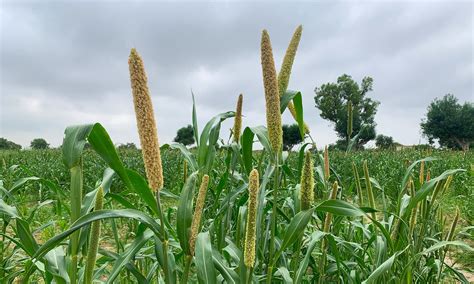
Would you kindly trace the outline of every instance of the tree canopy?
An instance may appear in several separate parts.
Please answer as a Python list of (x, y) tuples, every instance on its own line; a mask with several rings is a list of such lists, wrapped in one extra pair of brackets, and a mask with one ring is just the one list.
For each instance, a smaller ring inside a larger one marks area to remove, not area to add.
[[(359, 134), (354, 147), (360, 148), (369, 141), (374, 139), (376, 136), (375, 128), (376, 124), (374, 119), (379, 102), (367, 97), (367, 93), (373, 90), (373, 79), (370, 77), (364, 77), (360, 85), (353, 80), (351, 76), (345, 74), (337, 78), (337, 83), (327, 83), (315, 88), (315, 92), (316, 96), (314, 98), (316, 106), (321, 112), (321, 117), (334, 123), (334, 129), (341, 140), (336, 144), (346, 144), (352, 138)], [(350, 137), (348, 135), (348, 104), (352, 102), (352, 131)]]
[(135, 144), (131, 142), (128, 143), (122, 144), (121, 144), (117, 147), (118, 149), (123, 150), (136, 150), (137, 148)]
[(392, 137), (391, 136), (387, 136), (380, 134), (376, 136), (375, 143), (378, 149), (390, 149), (394, 147), (395, 145), (395, 143)]
[(429, 140), (431, 145), (436, 139), (441, 147), (454, 148), (460, 148), (464, 150), (468, 150), (471, 143), (474, 143), (474, 106), (472, 103), (466, 102), (462, 105), (460, 104), (455, 96), (451, 94), (447, 94), (441, 99), (434, 99), (428, 107), (426, 116), (421, 123), (421, 128), (423, 133)]
[(301, 133), (300, 135), (299, 127), (296, 123), (291, 125), (284, 125), (282, 126), (283, 134), (283, 147), (286, 151), (290, 150), (296, 145), (302, 142)]
[(190, 145), (194, 143), (195, 142), (194, 137), (194, 131), (192, 126), (190, 125), (188, 125), (188, 126), (180, 128), (177, 132), (177, 136), (174, 139), (175, 142), (181, 143), (185, 145)]
[(41, 138), (36, 138), (31, 141), (30, 146), (33, 149), (47, 149), (49, 148), (49, 144), (45, 139)]
[(22, 148), (22, 146), (11, 141), (7, 140), (7, 139), (2, 137), (1, 139), (0, 137), (0, 150), (18, 150)]

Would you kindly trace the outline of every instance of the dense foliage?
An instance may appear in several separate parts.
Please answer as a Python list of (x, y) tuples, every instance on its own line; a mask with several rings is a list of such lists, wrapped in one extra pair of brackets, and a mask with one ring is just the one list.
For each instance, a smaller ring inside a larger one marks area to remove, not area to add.
[(375, 145), (380, 149), (389, 149), (394, 147), (395, 145), (395, 143), (392, 137), (380, 134), (376, 137)]
[(188, 126), (180, 128), (177, 132), (177, 134), (175, 138), (174, 137), (174, 142), (176, 142), (180, 143), (184, 145), (191, 145), (195, 143), (193, 126), (189, 125)]
[(291, 125), (284, 125), (282, 126), (283, 134), (283, 149), (286, 150), (291, 150), (295, 145), (300, 144), (303, 140), (301, 136), (299, 127), (296, 123)]
[(22, 148), (21, 145), (19, 145), (13, 142), (8, 140), (5, 138), (1, 137), (0, 140), (0, 150), (18, 150)]
[[(364, 77), (360, 85), (353, 80), (351, 76), (345, 74), (337, 78), (337, 83), (327, 83), (315, 89), (316, 96), (314, 98), (316, 106), (321, 112), (321, 117), (334, 123), (334, 128), (341, 142), (337, 143), (347, 145), (347, 141), (360, 133), (355, 144), (360, 147), (369, 141), (374, 139), (376, 135), (375, 128), (376, 124), (374, 119), (379, 103), (367, 96), (368, 92), (372, 91), (373, 85), (373, 79), (370, 77)], [(348, 137), (348, 114), (347, 109), (350, 102), (352, 105), (352, 136)]]
[(474, 142), (474, 106), (472, 102), (466, 102), (462, 105), (458, 103), (458, 99), (449, 93), (441, 99), (436, 99), (429, 105), (425, 120), (421, 124), (422, 131), (429, 139), (431, 144), (436, 138), (441, 147), (458, 148), (465, 150), (469, 149), (470, 144)]
[(37, 149), (35, 150), (42, 149), (47, 149), (49, 148), (49, 144), (45, 139), (41, 138), (36, 138), (31, 141), (30, 146), (33, 149)]

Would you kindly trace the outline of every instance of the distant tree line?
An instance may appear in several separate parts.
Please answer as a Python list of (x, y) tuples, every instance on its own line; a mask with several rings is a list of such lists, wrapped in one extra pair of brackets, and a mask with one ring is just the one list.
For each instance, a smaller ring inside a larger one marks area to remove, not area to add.
[[(315, 88), (315, 105), (320, 111), (320, 116), (332, 122), (336, 133), (339, 138), (330, 148), (334, 149), (345, 150), (350, 146), (354, 149), (363, 149), (366, 143), (375, 139), (375, 146), (380, 149), (393, 149), (397, 145), (403, 145), (396, 143), (392, 137), (381, 134), (377, 135), (376, 130), (375, 114), (380, 103), (368, 97), (368, 93), (373, 90), (373, 80), (370, 76), (363, 78), (360, 84), (354, 81), (351, 76), (345, 74), (337, 78), (336, 83), (327, 83)], [(440, 99), (436, 98), (429, 104), (425, 117), (421, 123), (422, 134), (427, 137), (431, 146), (436, 142), (444, 148), (468, 150), (474, 143), (474, 106), (472, 102), (459, 103), (457, 98), (450, 93)], [(290, 151), (294, 147), (303, 141), (297, 124), (283, 125), (283, 146), (286, 151)], [(174, 141), (187, 146), (195, 143), (194, 130), (191, 125), (179, 128)], [(18, 150), (23, 147), (5, 138), (0, 138), (0, 150)], [(34, 138), (29, 145), (33, 149), (47, 149), (51, 146), (44, 138)], [(134, 143), (119, 144), (118, 149), (138, 149)]]
[[(360, 84), (354, 81), (351, 76), (345, 74), (337, 78), (336, 83), (327, 83), (315, 88), (315, 105), (320, 111), (320, 116), (332, 122), (337, 135), (339, 139), (331, 148), (346, 150), (348, 146), (352, 145), (353, 149), (363, 149), (366, 143), (375, 139), (376, 148), (385, 149), (394, 148), (397, 143), (389, 136), (376, 134), (375, 114), (380, 103), (368, 97), (368, 93), (373, 90), (373, 78), (365, 77)], [(421, 123), (422, 134), (427, 137), (431, 146), (437, 141), (441, 147), (446, 148), (468, 150), (474, 143), (474, 106), (472, 102), (459, 103), (457, 98), (449, 93), (442, 98), (433, 100), (428, 107), (426, 116)]]

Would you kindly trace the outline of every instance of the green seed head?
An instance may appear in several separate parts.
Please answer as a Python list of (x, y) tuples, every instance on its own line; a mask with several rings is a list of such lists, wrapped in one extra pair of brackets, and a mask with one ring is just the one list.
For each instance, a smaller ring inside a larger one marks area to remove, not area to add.
[(267, 126), (270, 143), (274, 152), (277, 153), (281, 151), (282, 145), (282, 126), (280, 108), (280, 99), (278, 87), (278, 83), (276, 73), (271, 44), (269, 35), (267, 31), (263, 29), (261, 43), (261, 60), (265, 93), (266, 105), (266, 114)]
[(424, 182), (424, 170), (425, 162), (423, 161), (421, 161), (420, 165), (419, 178), (419, 182), (421, 186)]
[(301, 210), (305, 210), (309, 209), (314, 201), (314, 185), (313, 164), (312, 157), (310, 151), (307, 151), (305, 154), (304, 164), (301, 173), (300, 190)]
[(137, 125), (145, 168), (146, 174), (150, 188), (154, 191), (160, 190), (163, 186), (163, 178), (161, 157), (157, 131), (152, 102), (147, 84), (147, 78), (143, 62), (140, 56), (136, 50), (132, 48), (129, 59), (129, 66), (132, 92), (133, 96)]
[(324, 176), (326, 181), (328, 181), (330, 176), (330, 168), (329, 159), (328, 148), (326, 145), (324, 153)]
[[(300, 24), (295, 31), (287, 49), (281, 67), (280, 71), (278, 75), (278, 80), (279, 90), (280, 96), (283, 96), (287, 90), (291, 73), (292, 67), (299, 43), (301, 38), (302, 31), (302, 27)], [(296, 112), (295, 108), (292, 102), (290, 101), (287, 106), (290, 112), (295, 120), (297, 119)], [(309, 128), (305, 122), (304, 125), (306, 133), (310, 133)]]
[(190, 250), (192, 254), (194, 254), (195, 246), (196, 239), (200, 229), (201, 220), (205, 201), (206, 194), (208, 186), (209, 181), (209, 177), (208, 175), (204, 175), (201, 182), (195, 208), (191, 226), (190, 243)]
[(451, 241), (453, 240), (456, 227), (459, 220), (460, 214), (459, 208), (457, 206), (456, 210), (456, 214), (454, 218), (449, 231), (446, 238), (446, 241)]
[(301, 37), (303, 28), (300, 24), (295, 31), (287, 49), (283, 61), (280, 71), (278, 75), (278, 80), (280, 96), (283, 96), (286, 91), (288, 86), (291, 73), (292, 67), (296, 54)]
[[(376, 209), (375, 205), (375, 201), (372, 189), (368, 167), (367, 162), (365, 159), (363, 166), (364, 170), (364, 175), (366, 184), (367, 194), (368, 194), (369, 206), (374, 209)], [(376, 219), (376, 217), (375, 213), (373, 213), (371, 214), (373, 219)]]
[(244, 256), (244, 262), (247, 267), (253, 267), (255, 262), (256, 231), (256, 224), (258, 199), (259, 185), (259, 175), (257, 170), (253, 169), (249, 176), (249, 193), (247, 215), (246, 231), (245, 235)]
[(240, 138), (242, 122), (242, 110), (243, 96), (241, 93), (238, 98), (236, 109), (235, 118), (234, 118), (233, 137), (235, 142), (238, 143)]

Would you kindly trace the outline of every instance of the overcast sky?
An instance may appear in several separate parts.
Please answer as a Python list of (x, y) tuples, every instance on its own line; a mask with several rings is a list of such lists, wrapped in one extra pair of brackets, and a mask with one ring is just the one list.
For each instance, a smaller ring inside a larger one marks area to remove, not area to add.
[[(195, 93), (200, 126), (217, 113), (234, 109), (238, 94), (244, 93), (244, 126), (265, 125), (264, 97), (259, 52), (261, 29), (269, 29), (278, 70), (294, 29), (300, 24), (305, 27), (288, 88), (303, 91), (305, 118), (319, 147), (337, 139), (330, 122), (323, 120), (314, 105), (314, 87), (333, 81), (346, 72), (359, 82), (365, 75), (374, 78), (374, 90), (368, 95), (381, 102), (376, 118), (378, 133), (393, 136), (395, 140), (404, 144), (417, 144), (425, 141), (421, 136), (419, 124), (430, 101), (451, 92), (462, 101), (474, 101), (473, 80), (474, 76), (473, 53), (474, 2), (426, 1), (407, 2), (301, 2), (257, 3), (227, 1), (223, 3), (209, 2), (109, 1), (98, 4), (93, 1), (36, 1), (1, 1), (0, 16), (0, 73), (0, 135), (27, 147), (33, 138), (43, 137), (55, 147), (61, 144), (65, 127), (69, 125), (99, 122), (105, 126), (115, 143), (138, 142), (127, 62), (130, 49), (134, 46), (142, 56), (148, 75), (161, 144), (171, 142), (178, 128), (191, 123), (191, 90)], [(228, 138), (229, 121), (223, 128), (221, 136)], [(283, 118), (285, 123), (294, 122), (286, 112)]]

